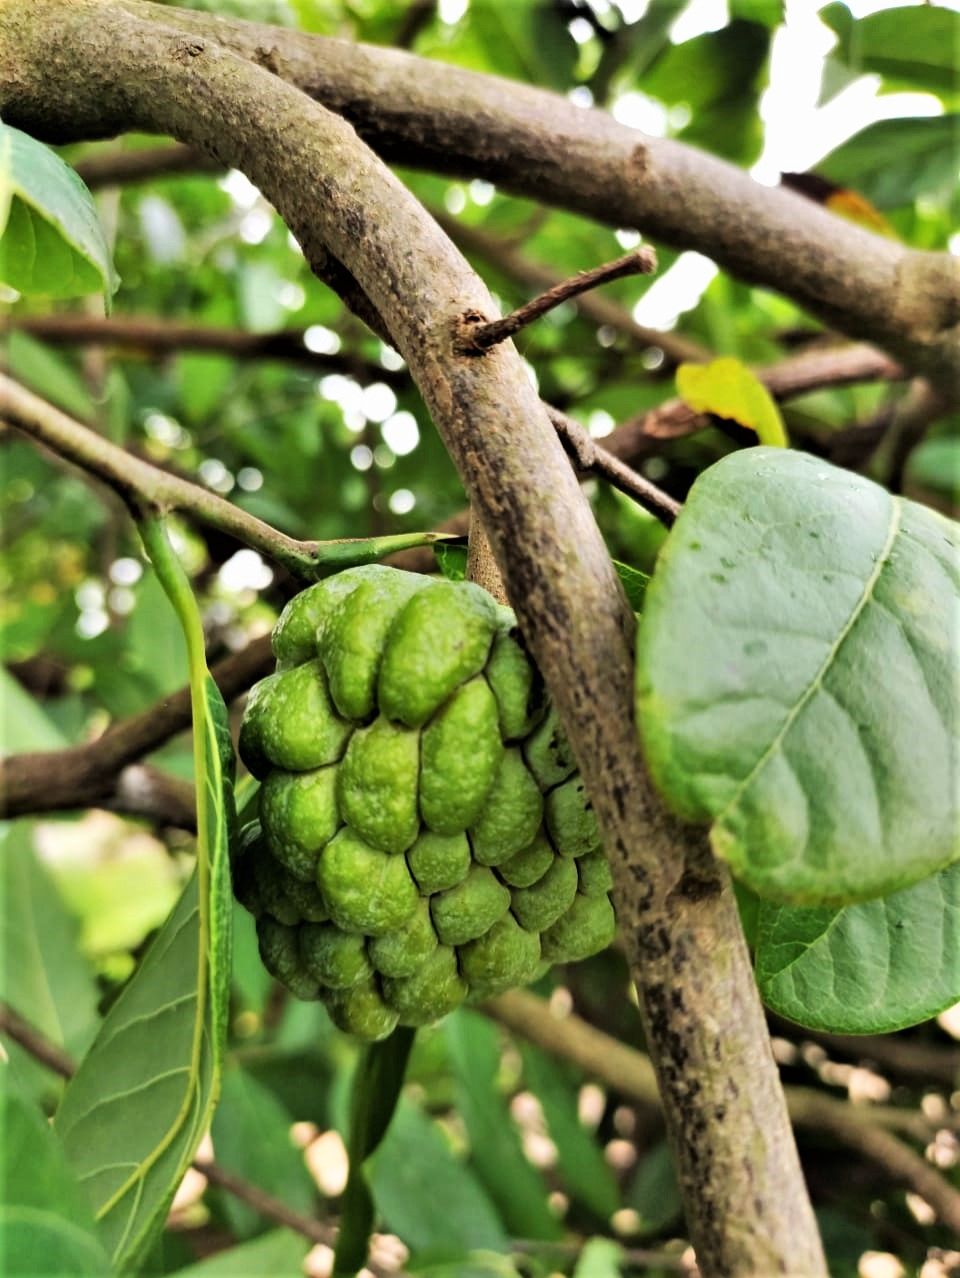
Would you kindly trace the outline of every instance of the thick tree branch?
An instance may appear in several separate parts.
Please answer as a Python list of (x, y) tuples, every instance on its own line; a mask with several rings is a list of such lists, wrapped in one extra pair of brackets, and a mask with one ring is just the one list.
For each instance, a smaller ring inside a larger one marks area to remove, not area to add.
[[(454, 355), (452, 341), (455, 319), (469, 309), (493, 315), (492, 298), (434, 222), (344, 121), (215, 42), (210, 25), (180, 27), (181, 12), (123, 0), (7, 0), (0, 13), (0, 109), (34, 131), (87, 137), (122, 127), (169, 133), (242, 170), (275, 205), (313, 265), (334, 256), (355, 278), (394, 335), (487, 530), (523, 629), (558, 706), (597, 813), (615, 876), (617, 902), (674, 1149), (691, 1233), (704, 1275), (786, 1272), (820, 1276), (825, 1269), (727, 873), (712, 857), (704, 833), (683, 827), (665, 813), (648, 784), (631, 713), (633, 620), (587, 503), (516, 352), (506, 343), (479, 359)], [(268, 29), (260, 29), (260, 60), (279, 68), (284, 58)], [(450, 116), (458, 117), (458, 67), (450, 79)], [(546, 97), (563, 128), (565, 103)], [(416, 80), (406, 86), (408, 106), (420, 99)], [(563, 168), (578, 164), (573, 137)]]
[[(613, 226), (637, 228), (670, 244), (703, 252), (739, 278), (778, 290), (847, 335), (876, 342), (954, 396), (960, 381), (960, 262), (948, 254), (920, 252), (866, 231), (787, 188), (766, 188), (724, 161), (671, 140), (647, 137), (599, 110), (582, 110), (558, 95), (390, 49), (359, 45), (202, 13), (178, 11), (177, 28), (216, 40), (296, 85), (352, 122), (362, 137), (388, 160), (471, 177), (481, 176), (513, 192), (591, 216)], [(77, 102), (69, 112), (51, 95), (45, 104), (11, 95), (3, 107), (9, 122), (56, 140), (102, 137), (127, 127), (120, 102)], [(148, 16), (149, 6), (123, 0), (130, 12)], [(15, 62), (4, 78), (16, 85)]]
[[(547, 1002), (525, 991), (515, 990), (486, 1002), (481, 1009), (517, 1035), (566, 1060), (619, 1093), (646, 1105), (658, 1103), (658, 1092), (653, 1069), (648, 1057), (575, 1016), (554, 1017)], [(932, 1165), (884, 1127), (873, 1106), (854, 1106), (809, 1088), (787, 1087), (785, 1093), (791, 1118), (796, 1126), (813, 1134), (824, 1133), (877, 1166), (885, 1176), (921, 1194), (947, 1226), (960, 1231), (960, 1193)], [(924, 1125), (920, 1139), (930, 1139), (935, 1128), (921, 1116), (907, 1115), (912, 1129)]]
[(385, 369), (379, 365), (350, 354), (323, 355), (309, 351), (304, 343), (305, 329), (290, 329), (267, 333), (195, 325), (146, 316), (122, 316), (102, 317), (71, 313), (41, 315), (11, 314), (4, 318), (2, 327), (27, 333), (55, 345), (85, 345), (102, 346), (154, 356), (187, 351), (216, 352), (240, 359), (281, 360), (301, 364), (319, 373), (340, 372), (365, 381), (382, 381), (397, 388), (409, 385), (409, 379), (405, 373)]

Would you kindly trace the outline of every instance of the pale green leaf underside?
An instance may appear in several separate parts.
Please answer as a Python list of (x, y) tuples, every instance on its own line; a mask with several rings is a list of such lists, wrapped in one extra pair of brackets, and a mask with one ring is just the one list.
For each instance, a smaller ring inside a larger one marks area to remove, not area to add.
[(959, 856), (957, 800), (958, 740), (956, 633), (960, 579), (956, 525), (923, 506), (892, 497), (876, 484), (804, 454), (759, 448), (732, 454), (700, 476), (662, 552), (650, 587), (638, 637), (638, 716), (654, 780), (672, 805), (689, 819), (710, 821), (713, 848), (760, 897), (796, 905), (839, 905), (892, 893), (944, 868)]
[(70, 1084), (55, 1118), (55, 1128), (77, 1177), (91, 1198), (103, 1241), (117, 1268), (133, 1262), (147, 1244), (163, 1216), (209, 1120), (214, 1074), (209, 999), (200, 996), (205, 984), (196, 875), (193, 876), (137, 971), (108, 1014), (98, 1036)]
[(888, 1033), (928, 1019), (960, 999), (960, 866), (955, 865), (897, 894), (840, 909), (783, 907), (765, 903), (761, 907), (756, 946), (756, 975), (765, 1003), (778, 1013), (805, 1026), (840, 1033)]
[(102, 291), (111, 296), (117, 285), (110, 252), (91, 195), (79, 176), (49, 148), (19, 130), (0, 124), (0, 138), (10, 160), (4, 174), (2, 203), (7, 214), (4, 225), (0, 228), (0, 280), (24, 293), (64, 298)]

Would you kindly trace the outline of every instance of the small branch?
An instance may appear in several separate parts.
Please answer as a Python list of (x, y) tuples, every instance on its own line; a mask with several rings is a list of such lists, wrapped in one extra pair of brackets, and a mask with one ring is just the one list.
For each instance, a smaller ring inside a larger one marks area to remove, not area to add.
[[(431, 214), (451, 238), (466, 253), (480, 257), (496, 269), (525, 287), (539, 290), (550, 289), (563, 279), (555, 271), (526, 255), (513, 242), (450, 216), (441, 210), (431, 208)], [(680, 333), (660, 331), (637, 324), (629, 310), (611, 298), (599, 293), (587, 293), (577, 299), (576, 306), (582, 316), (599, 326), (605, 326), (623, 334), (639, 347), (658, 347), (672, 364), (684, 361), (702, 361), (710, 358), (710, 352), (693, 339)]]
[(113, 146), (79, 160), (74, 166), (75, 170), (91, 190), (112, 186), (195, 172), (223, 172), (224, 165), (188, 145), (174, 144), (134, 149)]
[(512, 337), (522, 329), (559, 305), (604, 283), (635, 274), (650, 274), (656, 269), (656, 256), (652, 248), (644, 246), (613, 261), (580, 273), (557, 284), (506, 316), (487, 322), (479, 312), (469, 311), (461, 316), (454, 345), (457, 353), (467, 355), (479, 354)]
[[(657, 1104), (659, 1100), (653, 1068), (647, 1056), (592, 1026), (574, 1014), (556, 1018), (545, 1001), (524, 991), (515, 990), (485, 1002), (480, 1009), (521, 1037), (570, 1062), (613, 1089), (645, 1105)], [(784, 1088), (792, 1123), (813, 1133), (825, 1132), (878, 1167), (891, 1179), (909, 1187), (926, 1200), (945, 1224), (960, 1232), (960, 1194), (928, 1162), (872, 1118), (870, 1106), (856, 1107), (810, 1089), (791, 1087)]]
[(952, 1090), (960, 1086), (960, 1047), (941, 1046), (896, 1035), (842, 1035), (807, 1029), (799, 1030), (795, 1024), (777, 1017), (771, 1017), (772, 1031), (777, 1034), (822, 1045), (833, 1056), (871, 1062), (884, 1073), (925, 1086), (936, 1083)]
[[(815, 390), (867, 382), (903, 380), (907, 375), (902, 366), (888, 356), (870, 346), (857, 344), (843, 347), (812, 351), (789, 357), (754, 371), (776, 400), (784, 401)], [(677, 397), (625, 420), (605, 439), (605, 447), (622, 460), (637, 460), (660, 450), (664, 441), (680, 438), (708, 428), (714, 423), (710, 416), (698, 413)]]
[(316, 1244), (333, 1246), (336, 1238), (336, 1228), (293, 1211), (281, 1200), (268, 1193), (256, 1185), (241, 1178), (214, 1162), (206, 1159), (196, 1159), (192, 1165), (212, 1183), (251, 1207), (261, 1215), (293, 1230)]
[[(62, 750), (16, 754), (0, 761), (0, 818), (102, 805), (134, 815), (153, 815), (158, 799), (145, 797), (144, 780), (156, 779), (156, 771), (128, 767), (191, 726), (190, 690), (186, 686), (137, 715), (115, 724), (96, 740)], [(211, 667), (211, 673), (228, 703), (273, 665), (269, 636), (265, 636)], [(170, 779), (164, 777), (164, 794), (171, 796)], [(179, 804), (182, 816), (185, 797), (181, 792)]]
[(0, 1032), (7, 1035), (21, 1046), (31, 1056), (47, 1068), (65, 1079), (71, 1078), (76, 1068), (68, 1053), (46, 1037), (11, 1006), (5, 1003), (0, 1003)]
[(297, 363), (321, 372), (340, 372), (365, 380), (379, 380), (396, 387), (409, 385), (409, 378), (404, 372), (384, 369), (380, 365), (351, 354), (324, 355), (312, 352), (304, 345), (305, 329), (289, 329), (266, 333), (257, 333), (236, 329), (194, 325), (144, 316), (97, 317), (73, 313), (46, 315), (8, 315), (3, 322), (7, 329), (22, 331), (55, 345), (81, 344), (112, 347), (156, 356), (184, 351), (211, 351), (242, 359), (282, 360)]
[(595, 442), (579, 422), (556, 409), (548, 406), (547, 413), (560, 438), (580, 473), (590, 472), (599, 476), (661, 520), (667, 527), (671, 526), (679, 513), (682, 504)]

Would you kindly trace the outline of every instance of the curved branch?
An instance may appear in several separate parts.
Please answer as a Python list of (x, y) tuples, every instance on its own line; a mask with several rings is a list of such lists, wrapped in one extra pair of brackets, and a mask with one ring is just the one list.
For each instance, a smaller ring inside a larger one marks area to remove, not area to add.
[(380, 365), (348, 353), (329, 355), (312, 352), (304, 345), (305, 329), (287, 329), (266, 333), (191, 324), (145, 316), (128, 315), (104, 317), (73, 313), (42, 315), (8, 315), (3, 321), (3, 329), (22, 331), (54, 345), (82, 344), (128, 350), (153, 356), (186, 351), (216, 352), (239, 359), (279, 360), (297, 363), (321, 373), (339, 372), (362, 379), (382, 381), (394, 387), (409, 386), (409, 379), (404, 372), (385, 369)]
[[(960, 262), (949, 254), (920, 252), (871, 233), (784, 187), (764, 187), (727, 162), (672, 140), (652, 138), (619, 123), (602, 110), (581, 110), (560, 95), (394, 50), (360, 45), (197, 12), (177, 11), (177, 28), (216, 40), (294, 84), (353, 123), (360, 135), (388, 160), (464, 176), (483, 177), (511, 191), (581, 213), (614, 226), (635, 227), (670, 244), (703, 252), (737, 277), (776, 289), (849, 336), (875, 341), (954, 396), (960, 380)], [(69, 112), (51, 96), (45, 108), (13, 96), (3, 107), (10, 122), (60, 140), (104, 136), (125, 127), (124, 112), (105, 103), (77, 102)], [(130, 13), (160, 23), (170, 19), (139, 0), (121, 0)]]
[[(84, 136), (120, 128), (167, 132), (242, 170), (276, 206), (311, 262), (323, 267), (331, 254), (352, 274), (383, 318), (416, 381), (482, 519), (528, 642), (552, 692), (593, 801), (616, 878), (616, 897), (675, 1153), (690, 1229), (704, 1275), (794, 1270), (816, 1278), (825, 1267), (726, 870), (713, 860), (704, 833), (683, 827), (664, 812), (649, 786), (631, 713), (633, 621), (592, 514), (516, 352), (509, 342), (480, 357), (456, 356), (453, 333), (467, 311), (494, 317), (491, 297), (441, 230), (345, 122), (282, 81), (229, 52), (208, 34), (217, 27), (179, 26), (196, 15), (122, 0), (7, 0), (0, 10), (0, 65), (9, 68), (0, 106), (15, 121)], [(267, 44), (260, 59), (281, 63), (280, 51)], [(408, 106), (418, 101), (418, 85), (407, 84)], [(563, 158), (566, 170), (578, 163), (576, 147)], [(564, 104), (546, 98), (563, 123)], [(465, 73), (452, 69), (451, 92)], [(457, 93), (446, 106), (456, 119)]]
[(141, 459), (94, 432), (0, 372), (0, 418), (105, 482), (129, 504), (150, 504), (166, 510), (189, 511), (194, 518), (266, 554), (299, 578), (316, 579), (318, 542), (295, 540), (207, 489)]

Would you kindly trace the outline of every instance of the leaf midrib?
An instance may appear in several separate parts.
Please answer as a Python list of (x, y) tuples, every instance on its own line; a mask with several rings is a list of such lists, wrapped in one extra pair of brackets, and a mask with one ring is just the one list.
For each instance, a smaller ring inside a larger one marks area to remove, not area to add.
[(711, 842), (715, 830), (724, 823), (761, 770), (781, 748), (785, 739), (802, 711), (813, 696), (822, 686), (826, 675), (834, 663), (841, 648), (871, 600), (880, 577), (889, 560), (900, 527), (901, 517), (901, 504), (898, 498), (892, 496), (890, 522), (884, 546), (847, 621), (839, 632), (809, 684), (785, 718), (779, 730), (749, 772), (736, 787), (730, 797), (715, 818), (711, 830)]

